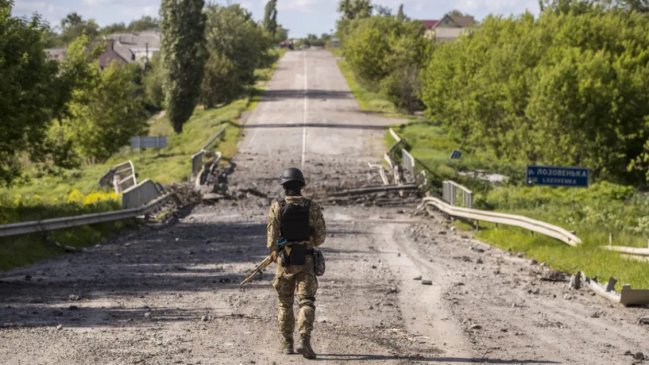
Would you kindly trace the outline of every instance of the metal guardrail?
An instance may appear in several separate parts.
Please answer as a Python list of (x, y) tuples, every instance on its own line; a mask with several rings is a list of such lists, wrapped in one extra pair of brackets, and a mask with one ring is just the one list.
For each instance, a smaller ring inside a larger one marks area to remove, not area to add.
[(133, 164), (130, 160), (114, 166), (99, 180), (99, 186), (113, 186), (116, 193), (120, 193), (138, 184), (135, 174), (135, 169)]
[(223, 126), (210, 140), (203, 146), (201, 150), (206, 151), (204, 150), (208, 150), (212, 143), (214, 143), (224, 132), (226, 128), (227, 127)]
[(630, 255), (641, 256), (645, 256), (649, 257), (649, 248), (638, 248), (634, 247), (616, 246), (612, 246), (608, 245), (610, 246), (601, 246), (601, 248), (606, 250), (618, 252)]
[[(192, 180), (199, 176), (203, 168), (203, 160), (207, 152), (210, 147), (224, 132), (226, 127), (224, 126), (213, 136), (210, 139), (201, 149), (200, 151), (195, 154), (191, 156), (192, 174)], [(218, 158), (220, 161), (221, 155), (219, 154)]]
[(150, 180), (146, 179), (136, 186), (130, 188), (123, 192), (122, 199), (122, 205), (123, 209), (127, 209), (134, 208), (141, 206), (159, 197), (162, 193), (159, 189), (157, 185)]
[(461, 197), (460, 201), (463, 207), (472, 208), (473, 200), (473, 195), (471, 191), (467, 188), (452, 181), (448, 180), (443, 182), (443, 199), (448, 203), (454, 206), (458, 206), (458, 202), (457, 198), (458, 192)]
[(583, 242), (574, 234), (560, 227), (526, 217), (515, 215), (478, 210), (453, 206), (438, 198), (428, 197), (423, 199), (424, 206), (433, 206), (439, 210), (451, 216), (478, 221), (482, 221), (518, 227), (550, 237), (557, 239), (571, 246), (577, 246)]
[(401, 149), (402, 157), (402, 167), (403, 171), (408, 173), (410, 178), (414, 179), (415, 180), (416, 175), (416, 171), (415, 167), (416, 165), (416, 161), (412, 155), (407, 151), (405, 149)]
[(65, 217), (34, 221), (23, 222), (3, 225), (0, 225), (0, 237), (6, 237), (32, 233), (43, 232), (70, 228), (85, 225), (122, 220), (132, 218), (145, 214), (157, 208), (171, 199), (177, 199), (175, 193), (169, 193), (139, 207), (114, 211), (82, 215), (69, 217)]
[(611, 277), (606, 285), (599, 284), (597, 281), (586, 276), (583, 272), (578, 272), (576, 281), (581, 281), (583, 280), (586, 285), (597, 294), (615, 303), (621, 304), (625, 306), (633, 306), (649, 304), (649, 290), (645, 289), (634, 289), (629, 285), (623, 285), (620, 293), (615, 292), (615, 287), (617, 280)]

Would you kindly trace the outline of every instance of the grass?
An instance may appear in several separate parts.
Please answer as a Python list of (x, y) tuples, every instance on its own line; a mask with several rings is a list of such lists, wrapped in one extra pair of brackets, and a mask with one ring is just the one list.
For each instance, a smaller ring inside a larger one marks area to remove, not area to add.
[[(522, 229), (481, 223), (481, 230), (475, 234), (478, 238), (503, 249), (524, 253), (528, 257), (547, 264), (556, 269), (568, 272), (584, 271), (588, 275), (607, 280), (610, 276), (619, 279), (618, 289), (626, 282), (637, 288), (649, 288), (648, 264), (621, 258), (619, 254), (603, 250), (599, 247), (608, 243), (610, 233), (613, 238), (613, 244), (646, 248), (649, 235), (649, 197), (631, 187), (618, 185), (604, 181), (596, 182), (587, 189), (553, 188), (523, 185), (525, 167), (505, 164), (487, 156), (475, 155), (465, 152), (460, 160), (449, 160), (451, 151), (462, 148), (441, 126), (434, 123), (415, 123), (395, 127), (396, 131), (406, 140), (411, 153), (433, 173), (435, 190), (439, 190), (441, 179), (454, 179), (474, 190), (474, 206), (479, 209), (490, 210), (522, 215), (554, 224), (575, 232), (585, 242), (575, 249), (559, 241), (539, 235), (534, 235)], [(510, 176), (510, 183), (499, 186), (493, 186), (459, 173), (477, 170), (497, 172)], [(389, 146), (395, 141), (386, 133), (386, 141)]]
[[(152, 117), (149, 122), (149, 136), (167, 135), (168, 148), (158, 150), (134, 151), (127, 146), (104, 163), (84, 166), (80, 169), (62, 171), (57, 175), (45, 175), (37, 171), (32, 171), (20, 181), (9, 188), (0, 188), (0, 224), (60, 217), (112, 210), (121, 208), (120, 196), (98, 186), (99, 179), (110, 167), (127, 160), (133, 161), (139, 182), (147, 178), (159, 183), (168, 184), (189, 181), (191, 172), (191, 156), (200, 150), (215, 133), (225, 126), (225, 133), (211, 146), (215, 150), (220, 150), (227, 161), (236, 154), (238, 141), (241, 135), (241, 129), (237, 121), (242, 114), (255, 108), (265, 84), (272, 75), (275, 68), (275, 64), (269, 69), (257, 70), (258, 82), (247, 96), (221, 107), (206, 110), (198, 106), (183, 128), (183, 133), (175, 134), (168, 119), (163, 116)], [(53, 242), (77, 248), (95, 244), (109, 238), (121, 230), (134, 225), (133, 220), (126, 220), (51, 232), (47, 234), (33, 234), (14, 237), (0, 238), (0, 270), (4, 271), (17, 267), (27, 265), (61, 254), (65, 250)], [(279, 58), (285, 51), (277, 51)]]

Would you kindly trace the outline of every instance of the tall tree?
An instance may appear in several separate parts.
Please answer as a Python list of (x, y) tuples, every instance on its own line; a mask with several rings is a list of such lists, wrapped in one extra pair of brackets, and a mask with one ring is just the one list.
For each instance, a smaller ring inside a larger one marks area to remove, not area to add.
[(407, 20), (407, 18), (404, 11), (404, 4), (400, 4), (397, 15), (397, 20), (402, 22), (403, 21)]
[(352, 20), (360, 18), (365, 18), (370, 17), (372, 13), (373, 7), (371, 0), (340, 0), (338, 7), (338, 12), (340, 12), (343, 20)]
[(278, 27), (277, 22), (277, 0), (269, 0), (265, 7), (265, 12), (263, 22), (263, 27), (271, 36), (275, 36)]
[(182, 132), (183, 125), (191, 116), (196, 105), (200, 94), (200, 86), (202, 79), (206, 57), (205, 44), (205, 27), (206, 17), (203, 12), (204, 0), (162, 0), (160, 11), (162, 40), (161, 49), (162, 61), (165, 77), (165, 87), (167, 115), (177, 133)]
[(207, 20), (206, 43), (209, 55), (202, 84), (201, 102), (207, 107), (211, 107), (223, 102), (229, 101), (236, 97), (248, 86), (254, 84), (255, 80), (254, 72), (256, 68), (267, 66), (266, 61), (268, 61), (267, 52), (270, 46), (269, 35), (252, 18), (252, 14), (237, 4), (225, 7), (215, 4), (211, 4), (206, 7)]
[(64, 44), (68, 44), (73, 41), (78, 37), (82, 35), (88, 36), (91, 40), (99, 35), (100, 27), (93, 19), (85, 20), (77, 12), (72, 12), (61, 20), (61, 39)]
[(23, 19), (11, 16), (12, 1), (0, 0), (0, 81), (0, 153), (0, 183), (8, 184), (21, 173), (20, 158), (26, 156), (35, 159), (45, 158), (47, 153), (45, 146), (46, 131), (52, 119), (58, 116), (62, 109), (65, 98), (59, 88), (60, 73), (56, 62), (47, 59), (44, 52), (44, 44), (46, 40), (48, 29), (37, 16), (30, 19)]

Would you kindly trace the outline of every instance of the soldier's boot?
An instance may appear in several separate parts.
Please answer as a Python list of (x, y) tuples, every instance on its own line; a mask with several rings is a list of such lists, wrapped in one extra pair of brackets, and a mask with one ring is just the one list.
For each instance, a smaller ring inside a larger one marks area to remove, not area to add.
[(304, 358), (311, 359), (316, 359), (316, 354), (312, 348), (310, 342), (310, 336), (308, 336), (302, 335), (297, 349), (297, 353), (302, 354)]
[(286, 340), (282, 341), (280, 349), (280, 353), (283, 354), (288, 355), (295, 354), (294, 349), (294, 344), (292, 339), (288, 340), (289, 339), (284, 339)]

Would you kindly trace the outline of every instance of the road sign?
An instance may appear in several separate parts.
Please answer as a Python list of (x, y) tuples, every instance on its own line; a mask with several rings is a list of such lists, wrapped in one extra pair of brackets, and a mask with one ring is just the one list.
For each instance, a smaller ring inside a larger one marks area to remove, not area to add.
[(451, 153), (450, 158), (451, 159), (459, 159), (461, 157), (462, 153), (461, 151), (455, 150)]
[(163, 148), (167, 147), (167, 136), (135, 136), (131, 138), (131, 148), (135, 149), (152, 148)]
[(555, 186), (568, 187), (588, 187), (589, 183), (589, 170), (585, 168), (575, 167), (534, 166), (527, 166), (527, 185), (534, 185)]

